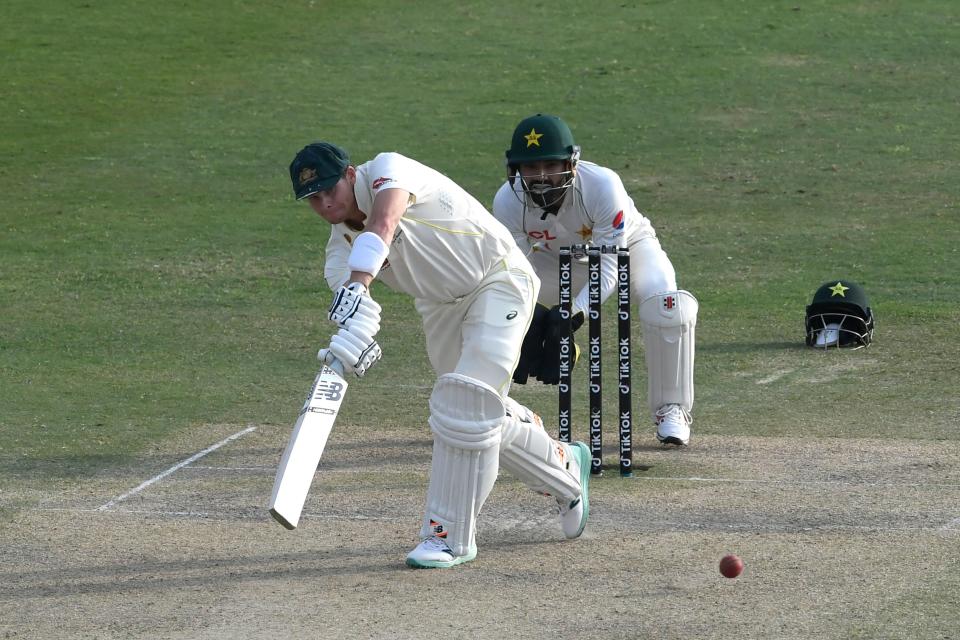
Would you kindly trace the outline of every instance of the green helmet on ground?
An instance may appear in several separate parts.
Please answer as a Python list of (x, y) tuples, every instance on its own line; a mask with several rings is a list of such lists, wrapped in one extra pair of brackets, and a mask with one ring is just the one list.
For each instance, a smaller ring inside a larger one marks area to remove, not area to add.
[(572, 132), (566, 123), (557, 116), (545, 114), (536, 114), (521, 121), (514, 130), (510, 148), (506, 152), (507, 163), (512, 169), (522, 164), (548, 160), (568, 160), (575, 165), (580, 156), (580, 147), (575, 144)]
[(839, 279), (828, 281), (819, 287), (815, 293), (811, 304), (806, 307), (806, 345), (824, 348), (833, 347), (844, 347), (855, 348), (866, 347), (871, 343), (874, 331), (874, 316), (864, 289), (858, 284), (848, 280)]

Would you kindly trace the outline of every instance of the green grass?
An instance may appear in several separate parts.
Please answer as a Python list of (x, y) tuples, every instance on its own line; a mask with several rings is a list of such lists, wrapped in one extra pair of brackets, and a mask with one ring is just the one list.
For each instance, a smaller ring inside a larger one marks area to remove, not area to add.
[[(297, 148), (321, 137), (342, 143), (359, 162), (382, 150), (399, 150), (443, 170), (488, 204), (503, 177), (503, 153), (515, 122), (535, 111), (557, 112), (570, 123), (586, 158), (618, 169), (639, 206), (651, 217), (684, 285), (700, 298), (696, 426), (701, 433), (956, 438), (960, 303), (960, 243), (956, 60), (960, 57), (958, 9), (947, 0), (772, 3), (738, 1), (673, 3), (482, 3), (213, 2), (196, 5), (55, 2), (44, 6), (13, 0), (0, 27), (0, 193), (0, 456), (21, 473), (82, 474), (115, 463), (198, 423), (288, 423), (312, 375), (315, 351), (329, 336), (321, 258), (327, 230), (307, 209), (292, 202), (286, 168)], [(370, 398), (368, 420), (422, 423), (426, 408), (390, 385), (432, 383), (412, 303), (377, 288), (391, 319), (383, 334), (385, 361), (356, 389)], [(866, 351), (822, 354), (801, 348), (803, 309), (819, 283), (837, 276), (859, 281), (871, 295), (878, 321), (876, 344)], [(518, 390), (517, 396), (551, 416), (554, 391), (536, 387)]]

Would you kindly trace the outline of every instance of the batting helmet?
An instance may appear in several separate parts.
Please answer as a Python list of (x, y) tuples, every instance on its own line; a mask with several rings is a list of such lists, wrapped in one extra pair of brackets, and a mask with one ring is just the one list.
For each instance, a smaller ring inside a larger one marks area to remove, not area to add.
[(576, 145), (571, 131), (567, 124), (557, 116), (542, 114), (536, 114), (521, 121), (514, 130), (510, 148), (506, 152), (507, 163), (512, 169), (522, 164), (546, 160), (568, 160), (575, 165), (580, 155), (580, 147)]
[(848, 280), (839, 279), (826, 282), (815, 292), (812, 302), (806, 308), (806, 345), (820, 348), (839, 347), (859, 348), (868, 346), (872, 340), (875, 325), (874, 316), (866, 294), (862, 287), (856, 283)]

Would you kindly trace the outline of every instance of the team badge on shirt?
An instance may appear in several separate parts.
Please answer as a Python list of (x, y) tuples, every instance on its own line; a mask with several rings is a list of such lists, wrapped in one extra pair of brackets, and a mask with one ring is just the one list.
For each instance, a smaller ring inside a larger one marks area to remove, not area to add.
[(372, 189), (377, 190), (385, 184), (394, 181), (394, 179), (386, 177), (378, 177), (372, 184)]
[(624, 214), (623, 210), (619, 210), (616, 214), (612, 224), (612, 228), (619, 230), (623, 230), (624, 226)]

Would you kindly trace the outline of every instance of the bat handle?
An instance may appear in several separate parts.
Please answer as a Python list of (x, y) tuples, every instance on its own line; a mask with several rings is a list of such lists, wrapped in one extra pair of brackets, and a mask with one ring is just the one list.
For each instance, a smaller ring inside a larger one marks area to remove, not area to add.
[(342, 377), (344, 376), (344, 368), (342, 364), (338, 358), (333, 358), (331, 362), (326, 365), (335, 371), (339, 375)]

